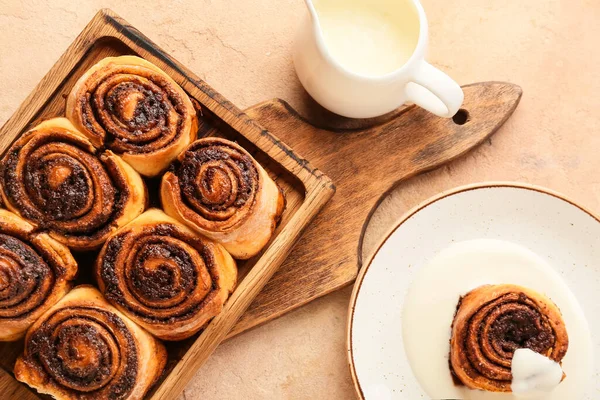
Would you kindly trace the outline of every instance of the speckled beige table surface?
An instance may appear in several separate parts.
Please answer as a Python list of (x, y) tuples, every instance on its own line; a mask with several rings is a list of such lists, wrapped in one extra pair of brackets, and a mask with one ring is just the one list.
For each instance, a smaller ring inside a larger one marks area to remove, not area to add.
[[(469, 155), (443, 168), (413, 179), (396, 188), (382, 204), (370, 224), (366, 239), (367, 249), (371, 249), (404, 211), (437, 192), (463, 184), (487, 180), (513, 180), (538, 184), (560, 191), (600, 214), (600, 16), (600, 2), (592, 0), (423, 0), (430, 24), (430, 61), (447, 72), (462, 84), (487, 80), (504, 80), (523, 86), (524, 96), (515, 114), (491, 140)], [(241, 108), (278, 96), (300, 108), (302, 89), (295, 75), (290, 55), (296, 28), (306, 12), (303, 0), (220, 0), (142, 1), (110, 0), (82, 1), (0, 0), (0, 124), (4, 123), (100, 7), (110, 7)], [(297, 311), (224, 343), (189, 384), (182, 399), (351, 399), (354, 393), (346, 363), (345, 332), (350, 289), (348, 288), (311, 303)]]

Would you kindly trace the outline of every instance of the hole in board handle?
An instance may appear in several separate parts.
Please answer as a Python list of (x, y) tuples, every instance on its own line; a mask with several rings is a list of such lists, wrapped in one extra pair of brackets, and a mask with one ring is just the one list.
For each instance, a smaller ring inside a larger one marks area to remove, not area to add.
[(457, 112), (452, 118), (455, 124), (459, 125), (463, 125), (465, 124), (470, 120), (470, 116), (468, 111), (464, 109), (460, 108)]

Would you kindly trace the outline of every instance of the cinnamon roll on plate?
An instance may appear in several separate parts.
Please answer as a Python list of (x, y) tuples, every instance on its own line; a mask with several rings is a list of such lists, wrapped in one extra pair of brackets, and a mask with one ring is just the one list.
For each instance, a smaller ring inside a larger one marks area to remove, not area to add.
[(99, 248), (111, 233), (143, 212), (147, 201), (146, 188), (139, 174), (110, 150), (99, 152), (66, 118), (55, 118), (43, 122), (20, 137), (8, 150), (0, 162), (0, 193), (6, 207), (31, 223), (36, 229), (47, 231), (51, 237), (75, 250), (91, 250)]
[(560, 364), (567, 352), (569, 341), (566, 327), (559, 309), (552, 301), (544, 295), (528, 288), (516, 285), (502, 284), (498, 285), (485, 285), (471, 291), (460, 299), (453, 322), (450, 349), (450, 369), (459, 382), (469, 388), (495, 392), (511, 392), (512, 375), (511, 371), (513, 355), (517, 349), (526, 348), (542, 355)]
[(384, 397), (413, 399), (512, 400), (527, 396), (544, 400), (593, 399), (600, 390), (600, 381), (594, 378), (600, 371), (594, 355), (600, 343), (600, 323), (595, 319), (600, 281), (600, 219), (562, 196), (541, 188), (510, 183), (484, 183), (463, 187), (434, 197), (406, 214), (359, 273), (351, 301), (348, 330), (348, 353), (352, 376), (359, 398), (366, 399)]

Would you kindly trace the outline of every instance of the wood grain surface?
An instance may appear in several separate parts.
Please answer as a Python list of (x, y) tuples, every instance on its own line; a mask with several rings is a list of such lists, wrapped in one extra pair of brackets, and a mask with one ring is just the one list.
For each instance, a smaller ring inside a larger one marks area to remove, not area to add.
[(9, 373), (1, 369), (0, 370), (0, 393), (2, 399), (29, 400), (36, 400), (40, 398), (30, 390), (27, 386), (20, 383)]

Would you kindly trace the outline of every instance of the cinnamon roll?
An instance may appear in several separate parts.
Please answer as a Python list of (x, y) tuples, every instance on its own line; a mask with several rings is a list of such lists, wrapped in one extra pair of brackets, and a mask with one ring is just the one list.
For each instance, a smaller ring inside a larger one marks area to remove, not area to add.
[(100, 289), (108, 300), (131, 319), (157, 337), (166, 340), (181, 340), (191, 336), (202, 328), (221, 311), (236, 283), (237, 269), (234, 261), (222, 246), (200, 236), (159, 210), (151, 209), (111, 236), (102, 249), (96, 262), (96, 277)]
[(80, 286), (74, 289), (36, 321), (28, 332), (25, 341), (24, 353), (17, 360), (14, 370), (16, 379), (29, 385), (41, 393), (50, 395), (57, 399), (108, 399), (112, 400), (131, 399), (141, 399), (161, 374), (166, 364), (166, 350), (160, 342), (135, 324), (108, 303), (94, 287)]
[(69, 291), (73, 280), (77, 272), (77, 265), (68, 248), (44, 233), (35, 233), (33, 226), (18, 216), (8, 211), (0, 209), (0, 341), (6, 341), (15, 340), (23, 336), (30, 325)]
[(511, 365), (514, 352), (520, 348), (527, 348), (560, 363), (568, 350), (568, 334), (559, 309), (549, 298), (530, 289), (514, 285), (485, 285), (473, 290), (461, 299), (453, 322), (450, 346), (450, 364), (453, 375), (463, 384), (469, 388), (495, 392), (511, 392)]
[(96, 147), (109, 149), (119, 155), (137, 171), (142, 175), (151, 177), (159, 175), (186, 146), (196, 139), (198, 127), (196, 111), (189, 97), (177, 83), (158, 67), (141, 58), (133, 56), (107, 57), (89, 69), (77, 82), (67, 98), (66, 115), (80, 131), (84, 133)]
[(277, 185), (247, 151), (235, 143), (221, 138), (205, 138), (196, 141), (180, 154), (177, 161), (163, 177), (160, 191), (162, 204), (166, 213), (184, 223), (200, 233), (222, 244), (233, 257), (240, 259), (247, 259), (255, 255), (264, 247), (271, 237), (285, 207), (285, 199)]
[(100, 247), (108, 235), (143, 212), (147, 199), (145, 186), (139, 174), (120, 158), (110, 151), (99, 153), (86, 138), (77, 131), (66, 118), (55, 118), (41, 123), (18, 139), (9, 149), (0, 163), (0, 193), (7, 208), (18, 214), (40, 230), (48, 231), (53, 238), (75, 250), (90, 250)]

